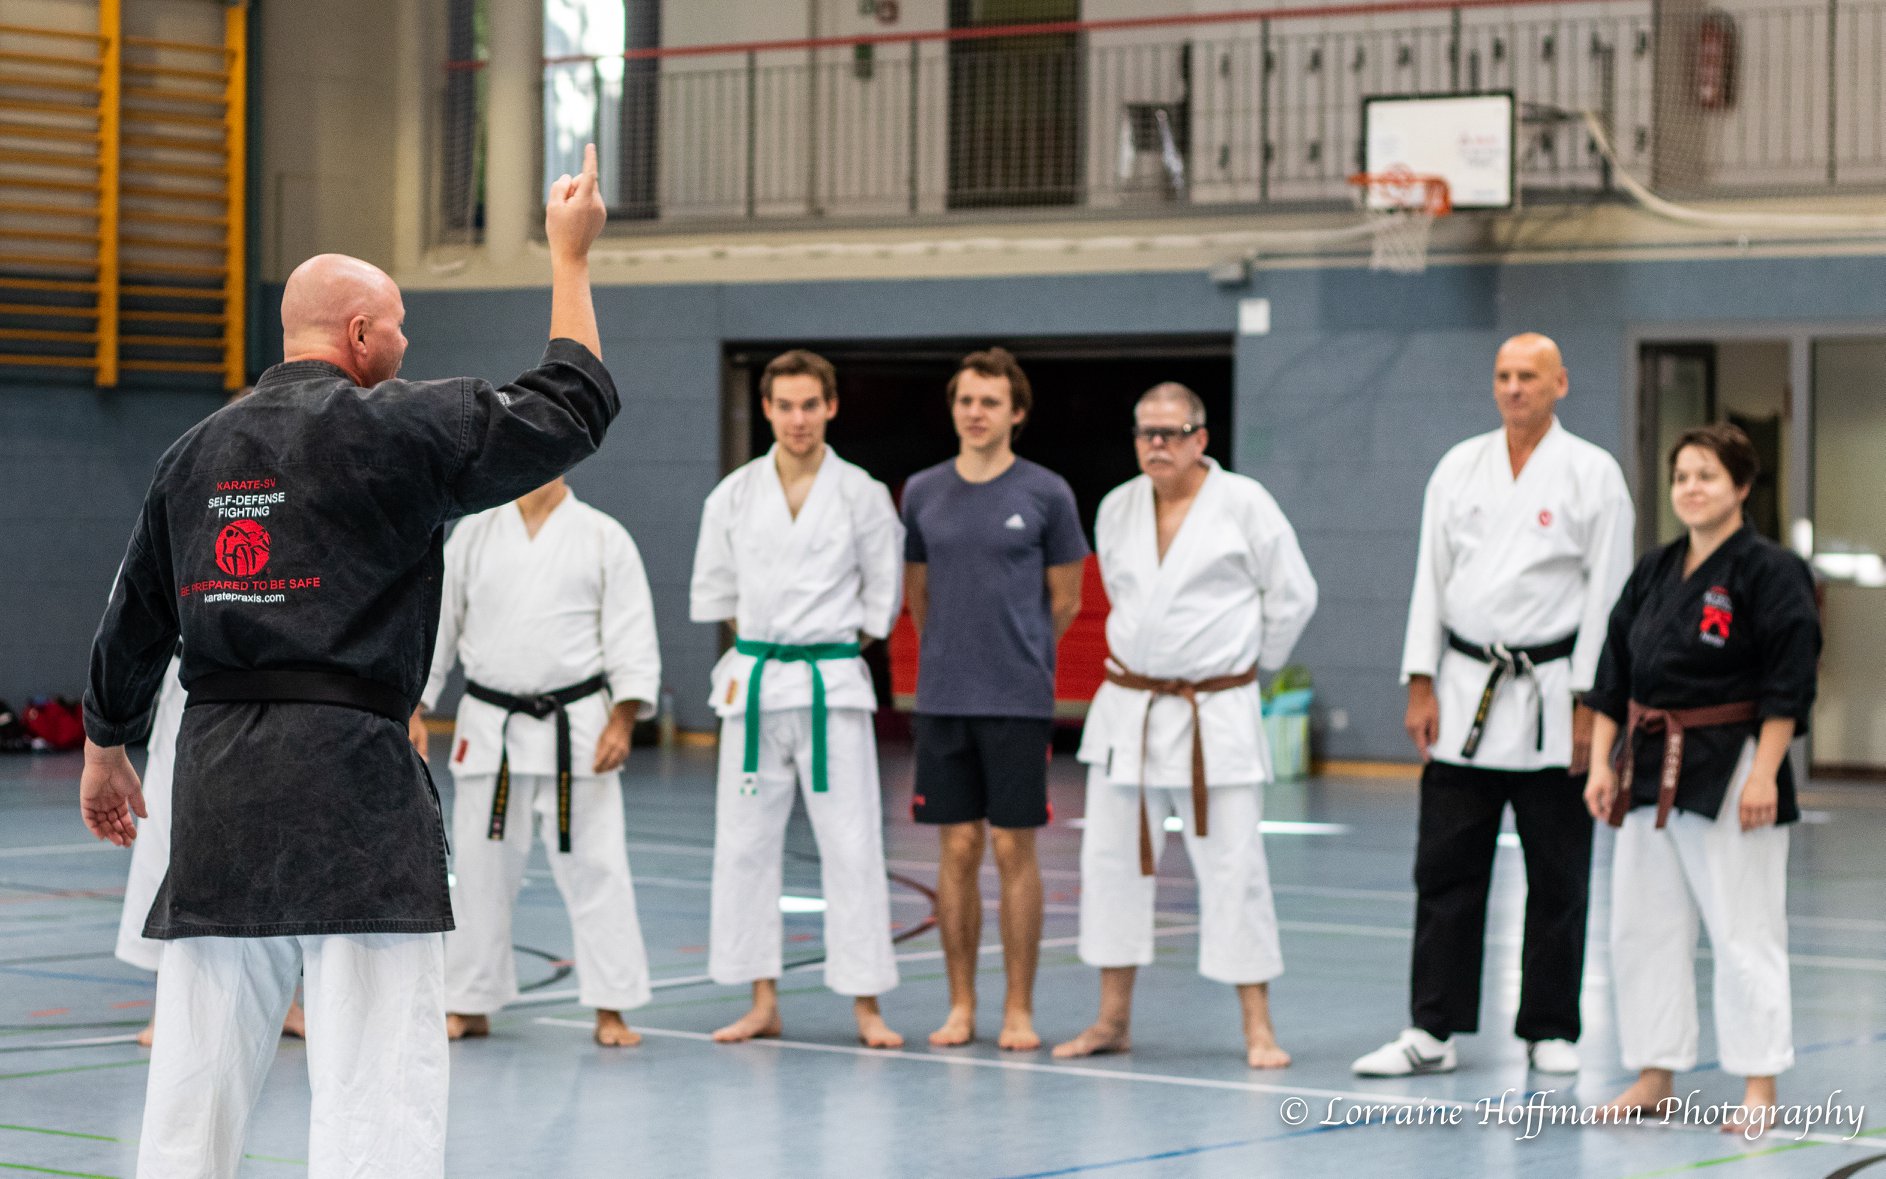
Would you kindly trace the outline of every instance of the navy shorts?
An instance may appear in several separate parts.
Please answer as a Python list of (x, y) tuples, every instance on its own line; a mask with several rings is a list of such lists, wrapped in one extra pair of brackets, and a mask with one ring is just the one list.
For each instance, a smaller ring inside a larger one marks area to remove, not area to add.
[(985, 820), (999, 828), (1038, 828), (1051, 822), (1052, 813), (1047, 794), (1047, 773), (1053, 722), (1048, 718), (986, 717), (930, 715), (914, 714), (915, 780), (912, 815), (915, 822), (938, 825)]

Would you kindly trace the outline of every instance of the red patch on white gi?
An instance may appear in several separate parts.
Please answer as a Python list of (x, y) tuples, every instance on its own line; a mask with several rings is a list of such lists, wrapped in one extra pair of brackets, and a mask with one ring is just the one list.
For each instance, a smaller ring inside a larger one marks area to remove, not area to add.
[(1538, 515), (1538, 523), (1543, 528), (1550, 528), (1553, 518), (1552, 513), (1547, 509), (1542, 509)]
[(460, 764), (464, 763), (468, 750), (468, 739), (461, 738), (454, 756), (453, 761)]

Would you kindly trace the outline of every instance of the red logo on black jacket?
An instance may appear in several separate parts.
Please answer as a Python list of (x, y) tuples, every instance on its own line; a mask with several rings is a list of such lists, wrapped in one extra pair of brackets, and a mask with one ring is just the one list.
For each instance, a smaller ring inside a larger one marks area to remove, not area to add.
[(1723, 646), (1730, 637), (1733, 615), (1733, 605), (1725, 587), (1714, 586), (1704, 596), (1702, 615), (1698, 636), (1705, 642), (1718, 647)]
[(218, 567), (229, 576), (246, 578), (256, 576), (269, 562), (271, 541), (269, 533), (252, 519), (239, 519), (228, 524), (216, 538), (215, 557)]

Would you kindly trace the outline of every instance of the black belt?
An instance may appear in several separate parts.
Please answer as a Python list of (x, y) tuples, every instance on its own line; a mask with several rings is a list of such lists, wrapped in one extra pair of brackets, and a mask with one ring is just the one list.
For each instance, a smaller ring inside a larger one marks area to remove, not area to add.
[[(1532, 678), (1536, 665), (1569, 657), (1576, 647), (1577, 632), (1547, 643), (1521, 648), (1511, 648), (1499, 643), (1487, 645), (1470, 643), (1448, 628), (1446, 635), (1448, 646), (1455, 651), (1492, 666), (1471, 726), (1462, 747), (1461, 756), (1471, 760), (1477, 751), (1497, 688), (1505, 677)], [(1543, 693), (1536, 693), (1538, 697), (1535, 724), (1535, 750), (1543, 750)]]
[(570, 819), (571, 809), (572, 752), (567, 705), (607, 689), (607, 679), (600, 674), (577, 684), (534, 696), (516, 696), (467, 681), (466, 694), (475, 699), (507, 710), (500, 730), (501, 756), (488, 829), (488, 840), (503, 840), (508, 804), (509, 782), (507, 730), (510, 718), (519, 712), (539, 720), (554, 715), (556, 722), (558, 791), (557, 797), (559, 850), (567, 854), (571, 849)]
[(217, 671), (197, 678), (189, 687), (185, 708), (209, 703), (288, 702), (327, 704), (353, 708), (375, 713), (404, 725), (413, 712), (413, 705), (400, 691), (381, 683), (345, 673), (304, 670)]

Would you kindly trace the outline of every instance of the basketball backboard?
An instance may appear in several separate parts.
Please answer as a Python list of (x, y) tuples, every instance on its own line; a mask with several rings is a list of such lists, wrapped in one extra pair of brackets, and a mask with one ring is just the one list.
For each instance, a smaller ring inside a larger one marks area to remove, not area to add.
[(1403, 171), (1445, 179), (1454, 210), (1511, 209), (1515, 200), (1515, 102), (1511, 92), (1468, 95), (1390, 95), (1366, 97), (1363, 102), (1364, 173), (1375, 174)]

